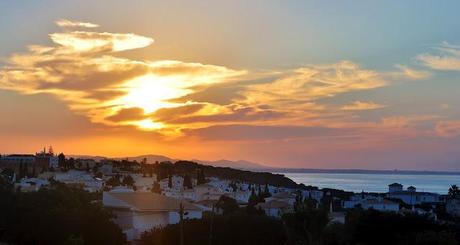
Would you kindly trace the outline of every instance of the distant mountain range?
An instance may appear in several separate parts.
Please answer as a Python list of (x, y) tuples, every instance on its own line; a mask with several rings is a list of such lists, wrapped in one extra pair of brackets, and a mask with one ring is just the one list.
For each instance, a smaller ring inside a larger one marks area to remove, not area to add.
[[(196, 162), (202, 164), (209, 165), (217, 167), (226, 167), (238, 169), (249, 170), (257, 170), (268, 169), (268, 167), (261, 164), (243, 160), (234, 161), (222, 159), (223, 160), (210, 161), (194, 159), (189, 161)], [(118, 157), (113, 159), (121, 160), (126, 159), (132, 161), (137, 160), (135, 161), (141, 162), (145, 158), (147, 162), (151, 164), (157, 162), (162, 162), (166, 161), (175, 162), (179, 160), (186, 160), (184, 159), (174, 159), (166, 156), (160, 155), (149, 154), (147, 155), (143, 155), (132, 157)], [(96, 156), (82, 155), (69, 155), (68, 157), (80, 158), (89, 159), (93, 159), (98, 161), (104, 159), (110, 159), (107, 157)]]
[[(257, 171), (258, 172), (289, 173), (334, 173), (357, 174), (414, 174), (425, 175), (429, 174), (438, 175), (460, 175), (460, 171), (441, 171), (407, 170), (379, 170), (357, 169), (323, 169), (301, 168), (276, 168), (270, 167), (257, 163), (244, 160), (239, 160), (235, 161), (222, 159), (222, 160), (211, 161), (192, 159), (191, 161), (202, 164), (218, 167), (227, 167), (236, 169)], [(131, 161), (135, 161), (141, 162), (145, 157), (148, 163), (162, 162), (166, 161), (175, 162), (179, 160), (186, 160), (184, 159), (176, 159), (161, 155), (147, 154), (149, 155), (143, 155), (132, 157), (124, 157), (112, 158), (118, 160), (127, 159)], [(69, 157), (99, 160), (105, 159), (109, 159), (108, 157), (84, 155), (69, 155)]]

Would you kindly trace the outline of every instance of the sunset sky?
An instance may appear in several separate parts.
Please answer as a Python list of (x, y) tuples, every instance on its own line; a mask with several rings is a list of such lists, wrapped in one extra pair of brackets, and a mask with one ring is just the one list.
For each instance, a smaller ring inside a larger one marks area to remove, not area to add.
[(37, 1), (0, 1), (0, 153), (31, 153), (51, 144), (56, 151), (71, 154), (115, 156), (134, 156), (144, 154), (159, 154), (175, 158), (212, 160), (223, 159), (252, 161), (275, 167), (444, 170), (460, 170), (460, 1), (398, 1), (299, 1), (244, 0), (224, 1), (208, 0), (198, 1), (54, 0)]

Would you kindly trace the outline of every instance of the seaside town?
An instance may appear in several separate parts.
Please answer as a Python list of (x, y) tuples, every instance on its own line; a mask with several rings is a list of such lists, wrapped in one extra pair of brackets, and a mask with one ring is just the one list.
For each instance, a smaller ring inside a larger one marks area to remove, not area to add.
[[(326, 188), (320, 189), (312, 185), (297, 184), (281, 175), (207, 166), (187, 161), (150, 163), (145, 159), (138, 161), (134, 160), (101, 158), (101, 159), (66, 157), (63, 153), (57, 154), (50, 147), (34, 154), (18, 154), (0, 155), (0, 168), (1, 178), (12, 186), (14, 193), (37, 193), (62, 186), (68, 188), (79, 189), (86, 193), (98, 195), (93, 201), (112, 213), (111, 221), (118, 226), (127, 242), (134, 243), (148, 239), (149, 234), (171, 225), (182, 225), (187, 221), (203, 219), (212, 215), (224, 215), (237, 209), (252, 210), (271, 220), (281, 220), (303, 209), (324, 210), (327, 222), (323, 225), (346, 224), (351, 210), (359, 210), (397, 214), (401, 216), (419, 216), (425, 218), (434, 224), (447, 224), (454, 223), (460, 215), (460, 191), (455, 184), (444, 194), (417, 191), (416, 186), (404, 186), (398, 183), (389, 183), (387, 193), (356, 193)], [(0, 222), (0, 239), (2, 234)]]

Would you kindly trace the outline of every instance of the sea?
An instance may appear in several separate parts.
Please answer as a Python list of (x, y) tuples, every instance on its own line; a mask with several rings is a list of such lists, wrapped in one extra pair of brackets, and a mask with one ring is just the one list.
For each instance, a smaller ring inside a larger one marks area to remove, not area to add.
[(338, 173), (334, 172), (330, 173), (316, 173), (294, 172), (277, 172), (278, 174), (282, 174), (299, 184), (301, 183), (308, 185), (316, 186), (322, 188), (328, 188), (341, 189), (346, 191), (359, 192), (388, 192), (388, 185), (396, 182), (404, 185), (404, 189), (410, 186), (416, 187), (417, 191), (432, 192), (440, 194), (446, 194), (450, 186), (454, 184), (460, 187), (460, 176), (458, 173), (454, 174), (423, 174), (419, 173), (415, 174), (409, 174), (369, 173)]

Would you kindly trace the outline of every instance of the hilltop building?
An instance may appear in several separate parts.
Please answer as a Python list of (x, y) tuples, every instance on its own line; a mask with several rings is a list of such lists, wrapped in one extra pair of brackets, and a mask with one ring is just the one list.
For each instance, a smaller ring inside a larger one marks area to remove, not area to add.
[(21, 178), (24, 177), (33, 177), (40, 173), (49, 169), (58, 167), (58, 157), (54, 153), (54, 152), (51, 146), (47, 151), (45, 147), (42, 151), (35, 154), (12, 154), (8, 155), (0, 156), (0, 168), (5, 169), (9, 169), (13, 170), (16, 175)]
[(401, 200), (405, 203), (411, 205), (416, 205), (424, 203), (436, 203), (440, 202), (440, 195), (435, 193), (425, 192), (418, 192), (415, 187), (411, 186), (409, 187), (405, 190), (403, 190), (403, 185), (402, 185), (398, 183), (394, 183), (390, 185), (389, 186), (389, 192), (387, 193), (387, 197), (390, 198), (400, 199)]

